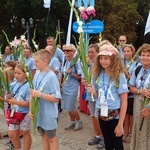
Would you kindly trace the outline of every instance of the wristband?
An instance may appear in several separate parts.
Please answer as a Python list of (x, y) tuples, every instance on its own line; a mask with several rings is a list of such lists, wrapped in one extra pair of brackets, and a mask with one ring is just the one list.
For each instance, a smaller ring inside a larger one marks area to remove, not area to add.
[(42, 99), (43, 93), (41, 91), (40, 96), (41, 100)]
[(146, 108), (150, 109), (150, 105), (146, 105)]

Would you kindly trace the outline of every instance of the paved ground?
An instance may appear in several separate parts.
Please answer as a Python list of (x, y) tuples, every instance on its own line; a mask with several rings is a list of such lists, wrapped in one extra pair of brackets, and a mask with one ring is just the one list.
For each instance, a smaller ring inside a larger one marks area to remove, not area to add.
[[(96, 146), (88, 146), (87, 141), (92, 137), (94, 133), (92, 128), (92, 124), (90, 116), (80, 112), (80, 115), (82, 119), (84, 124), (83, 129), (82, 129), (79, 131), (68, 131), (64, 130), (64, 126), (65, 127), (68, 125), (69, 121), (69, 117), (67, 112), (65, 111), (63, 111), (59, 116), (58, 128), (57, 133), (59, 141), (59, 150), (96, 150)], [(7, 126), (4, 118), (3, 117), (3, 113), (0, 109), (0, 132), (3, 134), (7, 133)], [(36, 141), (32, 143), (32, 145), (31, 150), (42, 150), (42, 145), (41, 138), (37, 133), (36, 140)], [(6, 145), (5, 145), (9, 139), (3, 139), (1, 140), (0, 141), (0, 150), (6, 150)], [(125, 144), (125, 150), (129, 150), (129, 144)], [(33, 134), (32, 130), (31, 128), (31, 131)]]

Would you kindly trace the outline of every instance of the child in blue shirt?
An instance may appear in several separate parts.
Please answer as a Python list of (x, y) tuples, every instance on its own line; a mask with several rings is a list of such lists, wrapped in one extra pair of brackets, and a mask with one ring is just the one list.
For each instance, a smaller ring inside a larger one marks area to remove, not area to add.
[[(28, 82), (27, 83), (25, 72), (22, 64), (18, 64), (15, 68), (14, 75), (16, 80), (13, 86), (11, 93), (11, 97), (12, 98), (8, 99), (8, 103), (12, 106), (8, 107), (8, 111), (11, 107), (11, 110), (10, 117), (13, 116), (12, 117), (18, 114), (20, 116), (17, 120), (17, 122), (15, 122), (10, 118), (9, 119), (8, 117), (9, 127), (9, 136), (15, 148), (16, 149), (20, 150), (21, 149), (21, 145), (19, 137), (21, 133), (23, 135), (24, 145), (23, 144), (24, 149), (30, 149), (31, 145), (30, 125), (31, 121), (27, 113), (29, 112), (29, 96), (30, 90)], [(18, 121), (19, 120), (21, 121)]]
[[(127, 80), (129, 81), (130, 78), (132, 74), (136, 68), (141, 63), (139, 63), (135, 61), (136, 60), (132, 61), (133, 55), (134, 57), (135, 50), (134, 46), (131, 44), (124, 44), (123, 47), (123, 54), (124, 58), (123, 61), (125, 68), (126, 72), (125, 73)], [(124, 132), (123, 141), (126, 143), (130, 143), (132, 131), (133, 123), (133, 108), (134, 98), (134, 94), (130, 92), (128, 94), (128, 102), (126, 115), (124, 125)], [(128, 84), (128, 90), (129, 88), (129, 82)]]
[[(103, 137), (102, 134), (99, 123), (98, 116), (98, 112), (96, 106), (96, 100), (93, 101), (90, 94), (89, 94), (87, 90), (86, 91), (86, 99), (88, 103), (88, 108), (89, 106), (90, 113), (92, 120), (94, 131), (95, 135), (94, 136), (88, 143), (89, 145), (93, 145), (98, 144), (97, 148), (98, 147), (102, 147), (100, 148), (104, 147), (104, 141), (102, 137)], [(91, 44), (90, 46), (89, 44), (88, 50), (88, 54), (87, 61), (89, 72), (91, 72), (91, 70), (94, 65), (96, 59), (99, 52), (99, 49), (98, 44)], [(84, 85), (86, 89), (87, 87), (87, 82), (85, 81), (83, 75), (82, 77), (83, 77), (82, 82)]]
[[(34, 86), (35, 90), (33, 89), (30, 90), (31, 96), (32, 97), (40, 97), (39, 110), (37, 118), (37, 128), (39, 133), (41, 134), (43, 142), (43, 149), (49, 149), (58, 150), (58, 141), (56, 135), (57, 122), (58, 114), (58, 110), (57, 106), (60, 99), (61, 98), (59, 85), (58, 80), (54, 72), (49, 69), (49, 64), (50, 60), (49, 53), (47, 50), (43, 49), (35, 53), (35, 63), (37, 70), (39, 70), (40, 71), (35, 74), (33, 82), (34, 82)], [(32, 119), (34, 117), (30, 112), (29, 115)]]
[(123, 134), (123, 124), (126, 112), (127, 104), (127, 94), (128, 90), (127, 81), (124, 74), (124, 69), (117, 49), (111, 45), (104, 45), (99, 48), (99, 52), (95, 65), (92, 70), (93, 78), (94, 76), (93, 81), (94, 86), (93, 88), (90, 84), (88, 90), (88, 91), (93, 94), (96, 99), (97, 97), (96, 106), (99, 110), (99, 121), (104, 138), (105, 145), (105, 149), (108, 150), (112, 150), (114, 149), (119, 150), (123, 150), (122, 136)]

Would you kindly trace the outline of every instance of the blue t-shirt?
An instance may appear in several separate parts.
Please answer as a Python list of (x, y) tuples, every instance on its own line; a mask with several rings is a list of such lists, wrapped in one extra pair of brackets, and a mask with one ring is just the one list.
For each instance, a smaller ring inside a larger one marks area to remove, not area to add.
[[(24, 82), (24, 84), (19, 83), (17, 80), (13, 83), (12, 84), (13, 88), (12, 89), (12, 96), (15, 100), (20, 101), (25, 101), (29, 102), (30, 89), (29, 85), (27, 81)], [(29, 111), (29, 107), (17, 106), (19, 105), (13, 105), (12, 109), (13, 107), (15, 110), (15, 112), (28, 113)]]
[[(121, 107), (121, 103), (120, 94), (128, 92), (128, 87), (126, 78), (124, 74), (120, 74), (119, 78), (119, 82), (113, 81), (110, 80), (110, 76), (107, 75), (103, 72), (105, 71), (102, 71), (99, 76), (95, 84), (95, 88), (98, 92), (98, 97), (96, 103), (96, 107), (100, 109), (101, 107), (101, 105), (108, 105), (108, 109), (111, 110), (119, 109)], [(105, 97), (105, 101), (104, 99)]]
[(62, 50), (58, 48), (57, 48), (54, 56), (57, 58), (58, 58), (59, 62), (63, 62), (64, 58), (64, 54)]
[[(37, 118), (37, 127), (39, 126), (45, 130), (52, 130), (57, 128), (57, 124), (58, 110), (58, 106), (57, 108), (58, 103), (54, 102), (52, 102), (45, 100), (42, 98), (40, 98), (39, 109), (38, 115)], [(60, 99), (61, 99), (61, 97), (59, 85), (58, 80), (54, 72), (49, 70), (49, 71), (45, 72), (47, 73), (37, 72), (34, 76), (34, 85), (35, 89), (41, 91), (43, 93), (52, 95), (57, 98)]]
[[(133, 72), (133, 73), (137, 66), (142, 65), (141, 64), (135, 61), (134, 61), (130, 64), (131, 63), (124, 59), (124, 64), (125, 66), (128, 69), (128, 73), (131, 75), (132, 75)], [(130, 95), (128, 95), (128, 98), (134, 98), (134, 94), (130, 94)], [(130, 86), (129, 82), (128, 82), (128, 89)], [(128, 80), (128, 81), (130, 81)]]
[(144, 73), (144, 68), (142, 67), (137, 75), (137, 76), (136, 78), (135, 71), (134, 72), (131, 77), (129, 83), (131, 86), (134, 86), (138, 88), (139, 89), (148, 89), (150, 81), (150, 69), (145, 70), (147, 71), (145, 77), (144, 81), (143, 79), (142, 81), (142, 77)]
[[(77, 95), (78, 92), (79, 80), (70, 75), (68, 75), (68, 77), (62, 87), (62, 93), (68, 95)], [(73, 66), (72, 70), (72, 74), (82, 75), (82, 71), (80, 62), (78, 60), (74, 66)], [(65, 76), (67, 74), (68, 68), (69, 68), (72, 61), (65, 60), (65, 64), (62, 65), (61, 69), (61, 73)]]
[(15, 60), (14, 59), (12, 54), (5, 57), (5, 63), (11, 60)]
[(58, 59), (57, 57), (56, 59), (55, 55), (53, 58), (52, 56), (50, 63), (49, 62), (49, 67), (53, 69), (58, 72), (57, 77), (58, 78), (59, 77), (60, 69), (60, 63)]
[(33, 58), (31, 57), (27, 58), (26, 57), (25, 61), (30, 73), (32, 73), (32, 71), (36, 69), (35, 62)]
[[(28, 57), (30, 58), (25, 58), (25, 62), (31, 75), (32, 75), (32, 71), (35, 70), (36, 70), (35, 61), (32, 57)], [(20, 57), (18, 61), (21, 62), (22, 62), (22, 58)]]

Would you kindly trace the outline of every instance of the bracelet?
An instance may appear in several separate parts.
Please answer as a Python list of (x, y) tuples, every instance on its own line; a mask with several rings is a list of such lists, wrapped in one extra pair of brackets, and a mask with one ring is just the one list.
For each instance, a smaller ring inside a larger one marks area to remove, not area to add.
[(41, 91), (40, 96), (41, 100), (42, 99), (43, 93)]
[(146, 108), (150, 109), (150, 105), (146, 105)]

